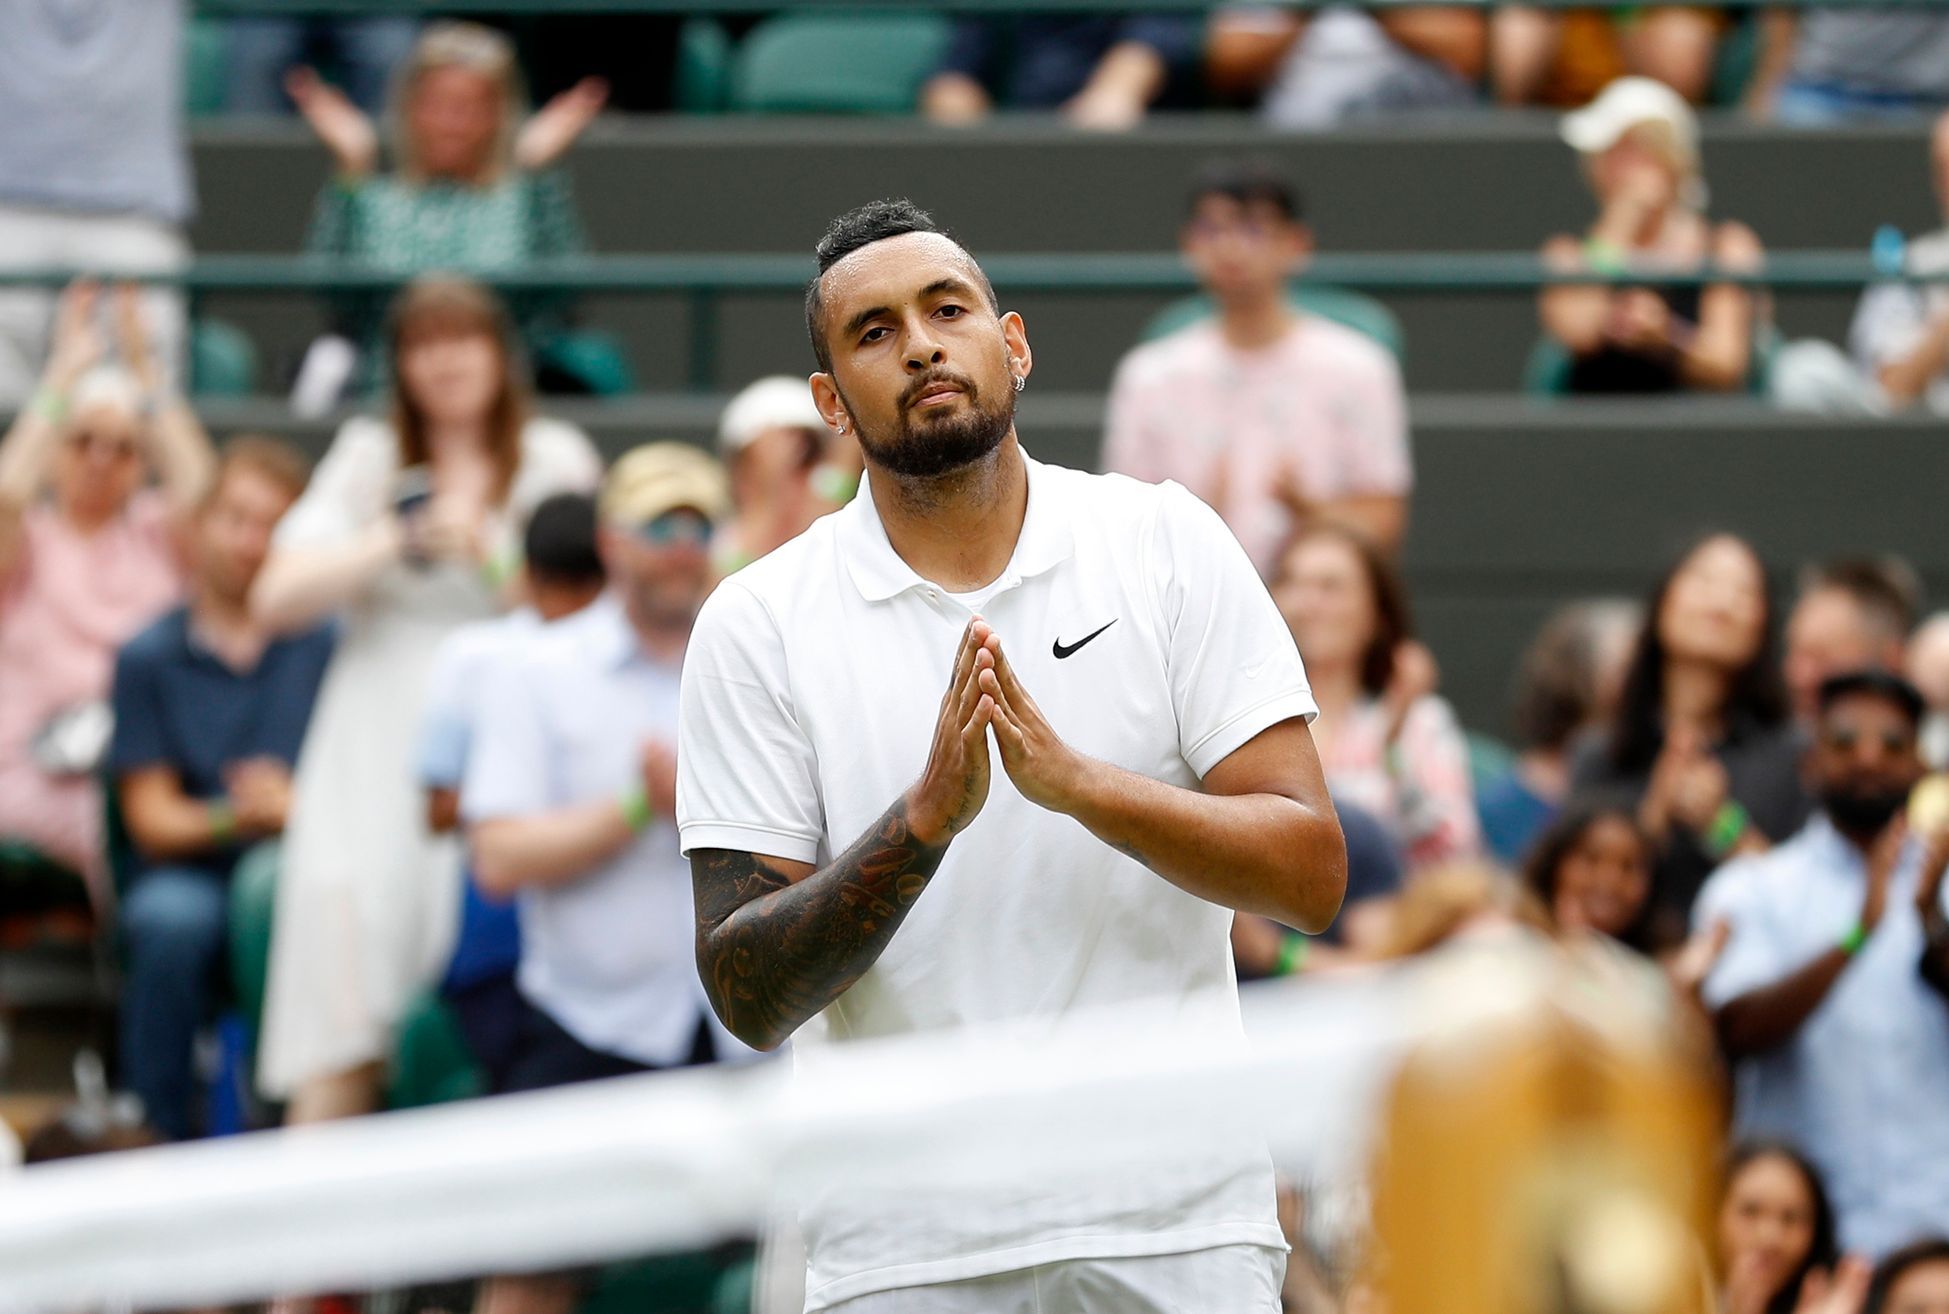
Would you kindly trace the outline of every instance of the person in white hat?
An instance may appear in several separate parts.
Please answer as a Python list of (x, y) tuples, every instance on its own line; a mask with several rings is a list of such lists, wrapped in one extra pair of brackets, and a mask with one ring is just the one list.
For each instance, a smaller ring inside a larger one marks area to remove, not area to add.
[(861, 465), (857, 444), (831, 433), (820, 415), (805, 379), (770, 375), (747, 386), (727, 405), (719, 421), (719, 451), (730, 473), (733, 514), (722, 526), (712, 554), (721, 573), (731, 573), (795, 537), (820, 516), (847, 502), (857, 488)]
[[(1591, 104), (1562, 118), (1561, 137), (1579, 154), (1601, 212), (1583, 239), (1559, 234), (1544, 245), (1543, 258), (1556, 269), (1612, 274), (1627, 269), (1692, 276), (1706, 266), (1735, 270), (1755, 269), (1764, 256), (1753, 230), (1738, 222), (1713, 223), (1704, 213), (1705, 191), (1700, 165), (1697, 121), (1689, 105), (1671, 88), (1645, 77), (1614, 80)], [(1544, 290), (1538, 305), (1544, 329), (1570, 355), (1566, 390), (1577, 393), (1635, 393), (1689, 390), (1736, 391), (1747, 387), (1761, 300), (1743, 286), (1673, 283), (1661, 286), (1561, 285)]]

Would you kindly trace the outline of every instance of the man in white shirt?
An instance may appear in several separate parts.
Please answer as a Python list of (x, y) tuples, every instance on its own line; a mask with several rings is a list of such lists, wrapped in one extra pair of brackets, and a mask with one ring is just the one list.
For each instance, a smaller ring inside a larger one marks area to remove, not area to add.
[(1819, 719), (1806, 771), (1823, 809), (1799, 834), (1768, 852), (1730, 862), (1705, 884), (1693, 914), (1699, 929), (1726, 922), (1730, 937), (1702, 992), (1727, 1055), (1737, 1061), (1735, 1114), (1740, 1135), (1787, 1138), (1823, 1170), (1844, 1247), (1878, 1257), (1920, 1236), (1949, 1232), (1949, 917), (1942, 895), (1949, 830), (1916, 835), (1901, 814), (1922, 769), (1917, 748), (1921, 698), (1899, 675), (1866, 670), (1832, 677), (1821, 687)]
[[(796, 1031), (802, 1060), (826, 1043), (996, 1019), (1043, 1018), (1121, 1000), (1217, 995), (1237, 1017), (1227, 933), (1236, 908), (1315, 932), (1332, 920), (1345, 886), (1345, 851), (1306, 723), (1316, 712), (1294, 644), (1242, 549), (1214, 513), (1180, 488), (1047, 467), (1025, 457), (1014, 429), (1014, 401), (1033, 364), (1021, 317), (1002, 313), (976, 261), (908, 202), (878, 202), (840, 217), (822, 242), (806, 315), (819, 370), (811, 385), (827, 424), (859, 438), (869, 477), (855, 502), (721, 584), (701, 612), (684, 672), (678, 814), (696, 890), (698, 962), (717, 1013), (741, 1040), (768, 1049)], [(1263, 1149), (993, 1195), (917, 1189), (895, 1201), (837, 1182), (805, 1205), (809, 1311), (1275, 1310), (1283, 1251)]]

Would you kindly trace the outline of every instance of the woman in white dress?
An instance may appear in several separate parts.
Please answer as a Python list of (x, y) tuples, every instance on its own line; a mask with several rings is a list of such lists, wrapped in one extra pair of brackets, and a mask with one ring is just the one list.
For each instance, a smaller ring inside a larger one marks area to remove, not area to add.
[(429, 833), (411, 763), (432, 656), (451, 629), (502, 610), (522, 527), (533, 506), (554, 492), (594, 490), (601, 462), (585, 435), (571, 426), (529, 416), (527, 387), (511, 350), (507, 315), (492, 294), (466, 281), (442, 278), (418, 281), (402, 295), (394, 314), (391, 360), (396, 395), (391, 419), (355, 418), (340, 430), (302, 499), (284, 519), (251, 601), (267, 625), (293, 630), (336, 612), (344, 627), (300, 756), (277, 900), (258, 1076), (266, 1093), (289, 1101), (288, 1121), (305, 1122), (364, 1113), (377, 1105), (381, 1067), (403, 1008), (436, 973), (451, 944), (459, 857), (452, 840)]

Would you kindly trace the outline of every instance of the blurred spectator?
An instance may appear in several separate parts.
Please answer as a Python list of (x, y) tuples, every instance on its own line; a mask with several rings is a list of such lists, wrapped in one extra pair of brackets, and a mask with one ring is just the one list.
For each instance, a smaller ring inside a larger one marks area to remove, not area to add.
[(233, 113), (286, 114), (294, 107), (283, 85), (287, 73), (298, 64), (318, 64), (333, 70), (353, 103), (370, 114), (381, 110), (393, 70), (409, 56), (418, 33), (418, 21), (403, 17), (281, 17), (269, 12), (256, 16), (232, 15), (226, 20), (224, 34), (227, 57), (225, 108)]
[(1864, 1314), (1949, 1314), (1949, 1239), (1935, 1236), (1914, 1242), (1887, 1256), (1876, 1269), (1865, 1301)]
[(1924, 697), (1928, 710), (1925, 718), (1922, 745), (1925, 763), (1938, 772), (1949, 766), (1949, 611), (1929, 617), (1916, 631), (1909, 641), (1904, 665), (1907, 676)]
[[(309, 253), (408, 275), (449, 269), (484, 275), (583, 252), (587, 243), (564, 174), (549, 168), (570, 148), (606, 102), (607, 87), (593, 78), (579, 84), (524, 121), (525, 101), (513, 49), (502, 35), (473, 24), (446, 22), (427, 27), (398, 81), (392, 113), (394, 159), (391, 172), (377, 172), (381, 143), (371, 120), (344, 95), (306, 68), (293, 71), (286, 84), (299, 109), (333, 157), (336, 175), (321, 192), (306, 245)], [(554, 381), (567, 303), (557, 294), (523, 294), (512, 303), (523, 341), (545, 383)], [(348, 294), (339, 299), (340, 328), (365, 356), (368, 373), (380, 366), (386, 299), (379, 294)]]
[(1949, 15), (1930, 8), (1906, 9), (1889, 5), (1810, 6), (1764, 10), (1760, 52), (1745, 104), (1753, 116), (1797, 126), (1825, 126), (1860, 120), (1903, 119), (1940, 110), (1949, 100)]
[(1726, 23), (1722, 12), (1708, 7), (1667, 6), (1625, 11), (1596, 9), (1556, 10), (1504, 5), (1493, 12), (1490, 40), (1495, 99), (1502, 105), (1546, 104), (1565, 107), (1584, 103), (1618, 79), (1629, 75), (1670, 88), (1682, 101), (1701, 102), (1710, 88), (1717, 45)]
[(1828, 677), (1846, 671), (1868, 668), (1901, 671), (1906, 637), (1915, 624), (1920, 600), (1920, 582), (1911, 566), (1898, 558), (1834, 560), (1809, 569), (1802, 575), (1800, 595), (1786, 622), (1783, 673), (1795, 716), (1804, 725), (1812, 725), (1817, 718), (1820, 686)]
[(1335, 802), (1346, 848), (1348, 877), (1341, 908), (1327, 930), (1311, 937), (1264, 917), (1241, 913), (1235, 918), (1232, 935), (1235, 966), (1241, 980), (1290, 975), (1317, 967), (1331, 967), (1374, 956), (1385, 942), (1391, 924), (1392, 902), (1403, 884), (1402, 858), (1394, 836), (1380, 820), (1357, 806)]
[(1268, 125), (1289, 129), (1327, 129), (1347, 121), (1397, 113), (1455, 108), (1475, 104), (1486, 61), (1487, 25), (1482, 14), (1459, 8), (1402, 6), (1368, 12), (1352, 6), (1331, 6), (1308, 15), (1285, 9), (1238, 6), (1219, 9), (1211, 20), (1205, 55), (1207, 79), (1214, 93), (1230, 99), (1255, 101)]
[(1524, 655), (1518, 672), (1515, 717), (1520, 752), (1510, 770), (1480, 785), (1476, 806), (1488, 852), (1507, 865), (1519, 864), (1537, 834), (1549, 824), (1569, 791), (1572, 744), (1578, 737), (1614, 716), (1632, 641), (1641, 622), (1635, 605), (1614, 600), (1573, 603), (1552, 614)]
[(1648, 952), (1652, 849), (1629, 809), (1600, 803), (1572, 806), (1539, 837), (1523, 870), (1525, 882), (1546, 908), (1559, 932), (1598, 934), (1639, 952)]
[(1633, 807), (1655, 847), (1650, 944), (1663, 949), (1681, 941), (1697, 889), (1717, 863), (1737, 852), (1756, 851), (1793, 833), (1806, 818), (1807, 804), (1800, 778), (1801, 741), (1789, 718), (1772, 633), (1772, 610), (1764, 568), (1751, 547), (1734, 536), (1717, 533), (1682, 554), (1651, 593), (1611, 726), (1579, 747), (1572, 769), (1572, 794), (1614, 797)]
[[(183, 230), (195, 206), (182, 126), (181, 64), (185, 0), (97, 0), (89, 4), (0, 3), (0, 172), (0, 269), (63, 268), (114, 274), (152, 273), (180, 268), (189, 256)], [(26, 288), (0, 288), (0, 408), (16, 408), (28, 399), (43, 361), (55, 300), (52, 292)], [(185, 337), (182, 301), (175, 293), (155, 291), (145, 297), (159, 368), (172, 379), (179, 372)]]
[[(1949, 413), (1949, 283), (1900, 281), (1876, 283), (1865, 290), (1851, 325), (1849, 339), (1851, 352), (1862, 373), (1876, 384), (1889, 408), (1900, 410), (1921, 403), (1934, 413)], [(1949, 226), (1912, 238), (1905, 246), (1904, 268), (1917, 275), (1939, 274), (1949, 269)], [(1939, 208), (1949, 216), (1949, 113), (1937, 118), (1930, 136), (1930, 173)], [(1919, 19), (1940, 25), (1949, 38), (1949, 13), (1888, 14), (1891, 19)], [(1888, 11), (1877, 11), (1877, 15), (1858, 15), (1867, 21)]]
[[(1739, 222), (1711, 222), (1705, 215), (1696, 118), (1680, 96), (1659, 82), (1627, 77), (1611, 84), (1597, 100), (1562, 120), (1562, 138), (1578, 152), (1601, 212), (1584, 239), (1555, 235), (1543, 247), (1544, 260), (1557, 271), (1695, 273), (1708, 265), (1735, 271), (1756, 270), (1764, 254), (1755, 233)], [(1759, 305), (1751, 291), (1733, 284), (1649, 286), (1558, 285), (1546, 289), (1538, 300), (1543, 328), (1571, 357), (1566, 386), (1572, 393), (1642, 393), (1684, 390), (1734, 392), (1748, 387)]]
[(428, 278), (403, 293), (394, 318), (391, 375), (398, 381), (391, 420), (356, 418), (342, 427), (301, 500), (280, 525), (270, 559), (252, 594), (253, 610), (266, 625), (285, 633), (339, 612), (343, 629), (300, 760), (276, 912), (258, 1075), (267, 1092), (290, 1099), (288, 1117), (299, 1122), (365, 1111), (376, 1099), (376, 1077), (398, 1016), (413, 992), (435, 979), (450, 947), (457, 899), (457, 848), (429, 831), (414, 759), (431, 664), (441, 639), (461, 624), (497, 613), (517, 562), (519, 529), (547, 495), (594, 487), (601, 464), (585, 436), (571, 426), (532, 417), (504, 310), (489, 292), (465, 281)]
[(282, 443), (245, 437), (226, 444), (213, 487), (191, 525), (189, 599), (125, 645), (117, 659), (113, 693), (114, 735), (108, 761), (137, 868), (122, 907), (120, 925), (126, 956), (120, 1031), (122, 1081), (142, 1099), (148, 1121), (165, 1136), (176, 1140), (193, 1134), (193, 1047), (198, 1026), (211, 1016), (227, 939), (230, 877), (245, 848), (283, 832), (291, 798), (291, 774), (333, 642), (326, 626), (275, 639), (250, 615), (248, 599), (279, 520), (303, 491), (308, 472), (303, 458)]
[(1722, 1314), (1795, 1314), (1810, 1275), (1824, 1274), (1838, 1259), (1832, 1211), (1819, 1173), (1803, 1155), (1782, 1141), (1745, 1141), (1731, 1151), (1717, 1223)]
[[(488, 687), (498, 671), (521, 660), (544, 628), (582, 611), (600, 595), (606, 578), (597, 547), (595, 502), (587, 493), (557, 493), (538, 504), (525, 529), (519, 591), (524, 603), (503, 617), (470, 623), (451, 633), (439, 646), (428, 682), (428, 702), (422, 726), (418, 774), (427, 793), (428, 827), (437, 834), (454, 830), (459, 822), (460, 794)], [(520, 942), (517, 914), (511, 902), (486, 897), (469, 870), (463, 878), (459, 929), (440, 988), (467, 1045), (494, 1087), (504, 1079), (520, 1014), (514, 983)]]
[(1738, 1062), (1736, 1123), (1743, 1134), (1795, 1135), (1831, 1189), (1841, 1240), (1850, 1250), (1883, 1254), (1918, 1234), (1949, 1229), (1949, 1119), (1941, 1116), (1942, 1091), (1949, 1088), (1949, 1004), (1942, 992), (1949, 969), (1949, 918), (1944, 917), (1942, 874), (1949, 857), (1949, 831), (1911, 836), (1902, 810), (1923, 770), (1915, 747), (1921, 698), (1897, 675), (1868, 671), (1834, 677), (1822, 686), (1819, 731), (1806, 763), (1822, 810), (1800, 833), (1771, 852), (1734, 861), (1713, 876), (1700, 896), (1695, 923), (1729, 922), (1731, 940), (1705, 989), (1726, 1054)]
[(1359, 807), (1382, 821), (1412, 868), (1474, 855), (1479, 844), (1466, 742), (1449, 705), (1434, 692), (1437, 676), (1432, 656), (1413, 639), (1404, 585), (1376, 548), (1350, 529), (1324, 524), (1303, 532), (1288, 550), (1271, 592), (1297, 640), (1320, 713), (1313, 735), (1335, 801)]
[(941, 124), (966, 124), (985, 118), (995, 108), (1042, 110), (1058, 109), (1077, 127), (1113, 131), (1134, 127), (1161, 96), (1189, 103), (1189, 85), (1194, 82), (1200, 26), (1193, 15), (1160, 13), (1126, 17), (1065, 15), (1000, 18), (966, 15), (956, 18), (943, 63), (920, 90), (920, 109), (928, 119)]
[(1223, 164), (1212, 167), (1195, 182), (1179, 246), (1218, 308), (1218, 315), (1136, 348), (1120, 364), (1109, 396), (1104, 469), (1151, 481), (1177, 480), (1219, 511), (1264, 575), (1270, 573), (1295, 526), (1316, 518), (1352, 524), (1392, 554), (1404, 535), (1412, 476), (1405, 403), (1399, 369), (1390, 351), (1356, 330), (1297, 310), (1288, 300), (1287, 282), (1304, 267), (1313, 245), (1296, 196), (1280, 178), (1256, 166)]
[(1439, 865), (1419, 875), (1405, 887), (1395, 910), (1382, 957), (1403, 958), (1419, 955), (1459, 940), (1515, 936), (1532, 938), (1551, 929), (1547, 915), (1532, 894), (1517, 880), (1485, 862), (1467, 861)]
[(718, 448), (729, 468), (733, 514), (720, 528), (712, 551), (720, 573), (731, 573), (798, 535), (818, 517), (847, 502), (856, 491), (860, 466), (856, 442), (832, 434), (816, 408), (804, 378), (771, 375), (746, 387), (727, 405), (718, 425)]
[[(722, 1044), (696, 968), (691, 880), (675, 828), (676, 740), (680, 672), (692, 625), (712, 582), (709, 552), (713, 526), (729, 508), (722, 467), (692, 447), (668, 443), (637, 448), (620, 459), (605, 482), (600, 503), (602, 553), (611, 594), (536, 640), (524, 658), (498, 667), (482, 702), (461, 801), (482, 889), (503, 898), (519, 894), (522, 940), (518, 980), (521, 1012), (502, 1089), (514, 1092), (712, 1061)], [(572, 1280), (558, 1275), (497, 1279), (492, 1309), (557, 1310), (571, 1308)]]
[(182, 585), (181, 532), (208, 484), (212, 460), (207, 437), (190, 408), (167, 385), (146, 333), (142, 303), (126, 288), (113, 306), (121, 368), (103, 364), (109, 349), (99, 320), (109, 308), (95, 285), (78, 282), (62, 296), (46, 370), (32, 399), (0, 442), (0, 690), (0, 835), (26, 842), (88, 877), (98, 907), (107, 907), (109, 892), (101, 882), (100, 797), (93, 775), (108, 737), (105, 707), (116, 649), (176, 601)]

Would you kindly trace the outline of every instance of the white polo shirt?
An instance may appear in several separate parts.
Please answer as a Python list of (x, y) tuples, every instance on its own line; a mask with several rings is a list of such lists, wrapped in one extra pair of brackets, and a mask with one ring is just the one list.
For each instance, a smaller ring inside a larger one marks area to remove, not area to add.
[[(853, 503), (722, 583), (701, 613), (683, 674), (678, 804), (683, 851), (722, 847), (822, 865), (861, 835), (921, 774), (969, 605), (921, 578), (893, 551), (873, 504), (871, 478)], [(1023, 682), (1058, 733), (1079, 752), (1185, 788), (1264, 728), (1316, 712), (1294, 642), (1242, 548), (1213, 511), (1181, 488), (1028, 463), (1027, 514), (1012, 558), (995, 585), (975, 598)], [(1023, 800), (994, 756), (990, 795), (872, 969), (798, 1034), (802, 1060), (820, 1043), (1000, 1019), (1046, 1017), (1115, 1001), (1221, 992), (1237, 1015), (1227, 909), (1193, 897), (1097, 839), (1075, 821)], [(956, 1280), (1066, 1259), (1180, 1252), (1236, 1242), (1281, 1247), (1269, 1166), (1261, 1149), (1191, 1167), (990, 1200), (902, 1197), (898, 1210), (835, 1189), (806, 1205), (809, 1310), (872, 1291)]]

